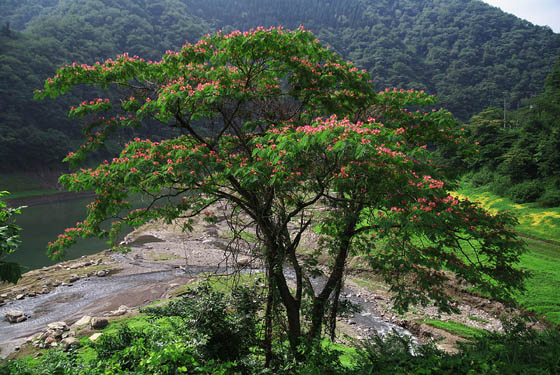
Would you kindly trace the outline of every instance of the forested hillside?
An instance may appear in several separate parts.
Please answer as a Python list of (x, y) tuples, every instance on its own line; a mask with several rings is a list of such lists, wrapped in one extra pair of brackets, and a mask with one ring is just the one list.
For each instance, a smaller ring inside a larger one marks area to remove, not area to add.
[(59, 65), (75, 61), (91, 64), (123, 52), (153, 60), (167, 49), (176, 49), (186, 41), (195, 41), (203, 34), (219, 29), (229, 30), (282, 24), (290, 29), (302, 24), (312, 30), (320, 40), (357, 65), (370, 71), (376, 88), (394, 87), (422, 89), (439, 96), (441, 105), (450, 109), (460, 119), (465, 120), (491, 105), (516, 109), (524, 98), (530, 98), (542, 92), (542, 84), (560, 53), (560, 36), (547, 28), (535, 26), (476, 0), (333, 0), (329, 1), (309, 0), (274, 1), (270, 0), (162, 0), (157, 1), (131, 0), (46, 0), (24, 1), (6, 0), (0, 6), (1, 21), (0, 50), (0, 159), (11, 163), (3, 163), (3, 168), (33, 167), (38, 164), (55, 163), (69, 150), (80, 132), (78, 126), (64, 117), (67, 105), (78, 104), (69, 96), (65, 103), (35, 102), (32, 94)]
[(560, 58), (554, 70), (547, 78), (544, 83), (545, 92), (524, 102), (520, 109), (504, 116), (503, 108), (490, 107), (471, 118), (468, 128), (472, 142), (479, 142), (480, 150), (477, 156), (467, 161), (467, 167), (473, 172), (467, 176), (473, 187), (485, 186), (494, 193), (512, 198), (516, 203), (522, 203), (539, 201), (544, 206), (560, 206)]

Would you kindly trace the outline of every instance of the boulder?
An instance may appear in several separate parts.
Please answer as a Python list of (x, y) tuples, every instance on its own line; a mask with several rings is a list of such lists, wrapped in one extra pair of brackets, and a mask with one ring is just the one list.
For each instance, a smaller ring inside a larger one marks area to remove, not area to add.
[(95, 273), (97, 274), (94, 274), (98, 277), (103, 277), (107, 275), (107, 272), (103, 270), (101, 270)]
[(101, 329), (105, 328), (108, 324), (108, 320), (104, 318), (99, 317), (95, 317), (91, 319), (91, 328), (94, 329)]
[(81, 278), (76, 274), (72, 274), (69, 278), (68, 282), (71, 283), (78, 281)]
[(87, 315), (80, 318), (76, 323), (75, 321), (74, 326), (78, 326), (77, 327), (86, 325), (90, 323), (92, 319), (92, 317)]
[(16, 295), (15, 299), (17, 300), (21, 300), (26, 296), (23, 294), (19, 294), (17, 295)]
[(107, 313), (106, 316), (120, 316), (126, 314), (128, 311), (129, 313), (129, 308), (125, 305), (121, 305), (118, 309)]
[(9, 311), (7, 312), (5, 317), (8, 322), (13, 323), (18, 323), (26, 320), (27, 318), (24, 312), (20, 310), (12, 310), (14, 311)]
[(69, 328), (66, 322), (62, 321), (60, 321), (56, 322), (50, 323), (46, 326), (50, 329), (53, 330), (68, 331), (69, 329)]
[(103, 333), (98, 333), (100, 332), (96, 333), (90, 336), (89, 339), (92, 341), (96, 341), (102, 334)]
[(61, 342), (64, 351), (67, 351), (73, 347), (76, 347), (80, 345), (79, 340), (74, 337), (66, 337), (68, 338), (64, 338)]

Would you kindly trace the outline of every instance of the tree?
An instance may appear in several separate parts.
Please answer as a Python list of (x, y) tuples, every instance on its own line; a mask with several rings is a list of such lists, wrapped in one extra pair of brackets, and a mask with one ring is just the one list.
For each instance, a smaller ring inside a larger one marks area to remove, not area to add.
[[(272, 305), (277, 295), (286, 313), (287, 334), (292, 352), (297, 355), (302, 337), (317, 338), (322, 334), (322, 323), (332, 297), (340, 286), (349, 254), (364, 253), (370, 260), (372, 267), (385, 277), (395, 295), (396, 306), (404, 310), (412, 303), (435, 302), (442, 310), (455, 310), (445, 286), (449, 272), (503, 300), (522, 287), (523, 273), (513, 267), (523, 249), (511, 228), (515, 220), (506, 214), (490, 215), (471, 203), (449, 196), (449, 170), (431, 162), (431, 148), (439, 144), (465, 145), (448, 111), (409, 112), (407, 108), (433, 106), (434, 99), (419, 91), (388, 90), (378, 94), (373, 91), (369, 75), (325, 48), (304, 28), (287, 32), (280, 27), (206, 36), (195, 45), (187, 44), (178, 52), (169, 51), (157, 63), (126, 55), (91, 66), (75, 64), (60, 68), (35, 97), (57, 97), (77, 85), (92, 84), (105, 89), (117, 86), (126, 93), (118, 103), (104, 97), (86, 100), (69, 111), (71, 116), (88, 120), (84, 128), (86, 143), (64, 160), (74, 163), (83, 160), (88, 151), (101, 146), (116, 130), (154, 121), (180, 129), (181, 135), (158, 142), (134, 138), (113, 161), (61, 177), (62, 184), (74, 191), (94, 189), (98, 198), (90, 204), (87, 218), (49, 245), (50, 255), (59, 256), (81, 236), (109, 236), (113, 241), (123, 224), (136, 227), (152, 219), (172, 220), (197, 216), (218, 202), (226, 202), (232, 215), (240, 214), (240, 227), (255, 226), (267, 272), (268, 290), (265, 335), (267, 361), (271, 359)], [(312, 228), (320, 228), (324, 247), (318, 246), (313, 255), (304, 257), (299, 254), (301, 238)], [(127, 199), (135, 193), (151, 198), (147, 206), (134, 210)], [(333, 259), (327, 272), (318, 267), (316, 256), (324, 250)], [(311, 276), (325, 271), (326, 283), (322, 288), (313, 287)], [(309, 325), (303, 324), (303, 299), (311, 300)], [(288, 275), (294, 272), (295, 288), (290, 288)], [(112, 220), (111, 230), (100, 227), (105, 220)]]
[[(16, 208), (8, 208), (5, 202), (0, 199), (0, 282), (6, 282), (16, 283), (21, 276), (21, 268), (17, 263), (11, 262), (6, 262), (2, 260), (5, 256), (14, 252), (20, 242), (19, 235), (20, 228), (13, 222), (13, 216), (20, 213), (22, 207)], [(5, 191), (0, 191), (0, 198), (1, 198), (9, 193)]]

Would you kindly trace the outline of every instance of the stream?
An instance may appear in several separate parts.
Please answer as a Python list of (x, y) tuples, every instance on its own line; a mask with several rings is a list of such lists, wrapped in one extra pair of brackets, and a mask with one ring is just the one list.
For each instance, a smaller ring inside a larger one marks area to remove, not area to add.
[[(214, 267), (191, 267), (184, 269), (149, 262), (132, 260), (119, 254), (114, 254), (113, 259), (145, 268), (146, 272), (129, 275), (118, 275), (103, 277), (93, 277), (76, 281), (70, 286), (60, 286), (47, 294), (14, 301), (10, 304), (0, 307), (0, 316), (4, 316), (10, 310), (22, 310), (28, 315), (28, 319), (20, 323), (11, 324), (4, 320), (0, 320), (0, 340), (1, 356), (4, 357), (13, 351), (15, 347), (25, 342), (26, 338), (44, 329), (48, 323), (56, 321), (65, 321), (70, 324), (83, 316), (91, 307), (120, 292), (129, 291), (139, 287), (148, 287), (157, 283), (164, 283), (182, 277), (192, 277), (204, 272), (214, 272), (227, 273), (227, 269), (218, 269)], [(395, 331), (402, 335), (408, 335), (412, 336), (410, 332), (392, 323), (385, 321), (375, 313), (375, 303), (362, 297), (350, 288), (344, 287), (341, 299), (349, 301), (360, 306), (362, 311), (354, 315), (351, 320), (365, 335), (377, 332), (382, 335)], [(323, 276), (310, 279), (315, 289), (323, 286), (326, 280)], [(286, 269), (286, 274), (289, 280), (295, 280), (294, 272)]]

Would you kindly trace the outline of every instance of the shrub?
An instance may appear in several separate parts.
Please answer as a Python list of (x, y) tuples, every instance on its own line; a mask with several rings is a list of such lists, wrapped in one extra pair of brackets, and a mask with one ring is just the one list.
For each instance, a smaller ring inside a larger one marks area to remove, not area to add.
[(511, 179), (507, 176), (501, 175), (495, 172), (494, 177), (494, 181), (489, 184), (489, 188), (492, 193), (502, 196), (506, 195), (508, 190), (511, 186)]
[(483, 168), (478, 171), (469, 176), (466, 177), (467, 181), (469, 181), (472, 186), (476, 188), (479, 187), (487, 185), (491, 183), (495, 180), (495, 173), (494, 173), (487, 168)]
[(508, 190), (508, 194), (514, 202), (519, 203), (535, 202), (542, 194), (544, 189), (541, 181), (537, 180), (531, 180), (529, 181), (525, 181), (519, 184), (513, 186)]

